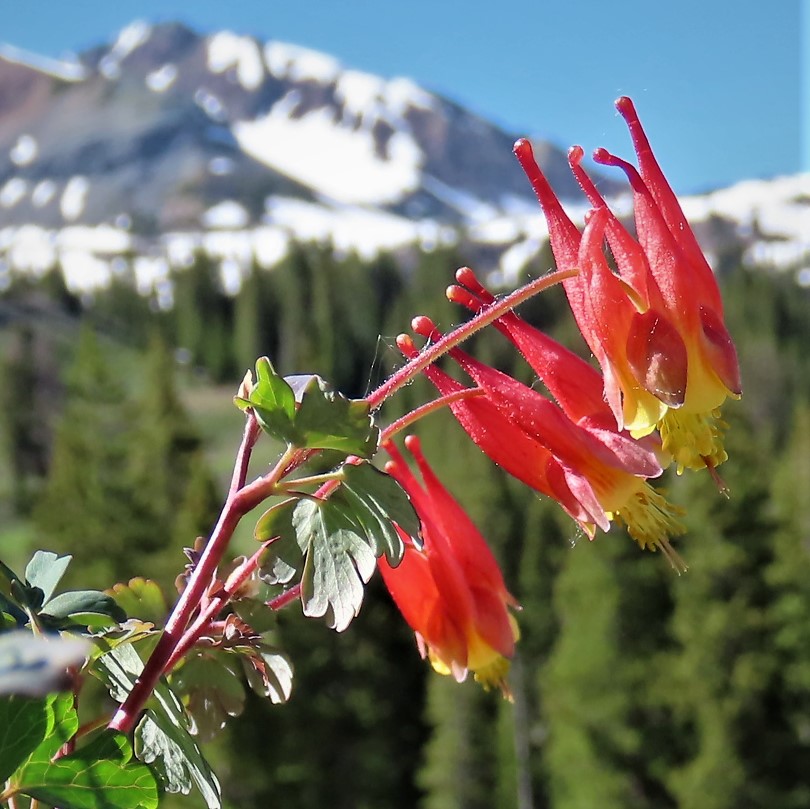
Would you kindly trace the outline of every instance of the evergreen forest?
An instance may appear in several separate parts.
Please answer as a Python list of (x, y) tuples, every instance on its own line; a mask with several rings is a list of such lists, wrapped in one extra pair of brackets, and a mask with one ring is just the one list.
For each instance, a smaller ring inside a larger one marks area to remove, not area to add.
[[(428, 459), (486, 536), (504, 568), (506, 582), (521, 604), (519, 653), (511, 671), (512, 704), (468, 681), (460, 685), (433, 672), (420, 658), (411, 634), (376, 577), (358, 618), (343, 635), (303, 617), (295, 604), (278, 613), (278, 634), (296, 669), (291, 701), (282, 707), (250, 696), (241, 714), (207, 745), (229, 807), (285, 806), (294, 809), (780, 809), (810, 807), (810, 295), (792, 276), (745, 265), (733, 251), (718, 262), (728, 324), (740, 355), (745, 395), (724, 407), (730, 460), (719, 469), (731, 495), (724, 498), (707, 474), (668, 475), (661, 484), (684, 509), (688, 533), (675, 543), (690, 569), (679, 577), (659, 554), (642, 552), (618, 526), (590, 543), (558, 507), (495, 469), (444, 411), (430, 416), (417, 427)], [(241, 432), (241, 415), (231, 402), (240, 380), (258, 356), (268, 355), (282, 374), (318, 373), (347, 395), (361, 397), (403, 362), (393, 341), (416, 314), (428, 314), (444, 330), (466, 317), (443, 296), (465, 256), (453, 249), (364, 260), (355, 255), (337, 256), (328, 246), (299, 245), (274, 270), (250, 270), (236, 296), (224, 294), (215, 262), (203, 254), (176, 275), (170, 309), (138, 294), (126, 272), (87, 300), (70, 294), (57, 270), (38, 280), (16, 277), (0, 297), (0, 559), (20, 567), (36, 548), (74, 554), (71, 585), (103, 588), (141, 575), (157, 580), (170, 601), (194, 537), (206, 535), (217, 515)], [(527, 320), (584, 353), (561, 289), (529, 300), (519, 311)], [(532, 372), (506, 341), (492, 328), (472, 339), (481, 359), (531, 384)], [(406, 387), (382, 412), (391, 421), (431, 395), (427, 383)], [(547, 249), (526, 273), (543, 273), (553, 266)], [(171, 799), (169, 806), (203, 806), (194, 795)], [(234, 555), (255, 545), (248, 529)]]

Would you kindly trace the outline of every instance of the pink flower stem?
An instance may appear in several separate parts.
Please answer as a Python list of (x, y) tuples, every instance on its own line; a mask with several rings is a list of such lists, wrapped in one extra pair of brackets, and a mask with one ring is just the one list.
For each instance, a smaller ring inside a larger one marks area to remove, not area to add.
[(485, 394), (481, 388), (469, 388), (448, 394), (442, 396), (417, 408), (398, 419), (381, 431), (380, 446), (391, 439), (397, 434), (422, 418), (452, 404), (457, 401), (476, 397)]
[(300, 454), (299, 450), (287, 449), (271, 472), (247, 485), (241, 485), (246, 477), (251, 450), (258, 437), (253, 414), (248, 414), (241, 446), (238, 451), (230, 491), (211, 536), (185, 588), (168, 619), (165, 629), (130, 693), (115, 713), (108, 727), (127, 734), (132, 731), (142, 710), (177, 647), (181, 643), (192, 616), (199, 607), (241, 518), (274, 492), (276, 484)]
[(365, 398), (372, 410), (379, 408), (385, 400), (411, 380), (426, 367), (477, 332), (528, 299), (554, 285), (577, 275), (577, 269), (552, 272), (524, 286), (502, 299), (484, 308), (470, 320), (444, 336), (438, 341), (421, 352)]

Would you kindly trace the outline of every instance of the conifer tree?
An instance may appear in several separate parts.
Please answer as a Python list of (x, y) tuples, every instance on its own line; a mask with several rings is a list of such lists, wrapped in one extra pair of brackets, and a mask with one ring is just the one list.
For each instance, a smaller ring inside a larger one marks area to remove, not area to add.
[(768, 716), (771, 726), (781, 728), (780, 745), (771, 739), (772, 755), (762, 761), (762, 776), (768, 779), (771, 790), (778, 782), (781, 789), (778, 800), (780, 806), (797, 807), (810, 805), (810, 787), (806, 779), (807, 763), (810, 758), (810, 738), (807, 731), (810, 714), (810, 556), (810, 499), (806, 496), (810, 488), (810, 408), (806, 401), (798, 401), (795, 406), (788, 439), (773, 476), (773, 502), (777, 523), (774, 539), (773, 559), (766, 572), (767, 581), (776, 590), (774, 599), (769, 606), (772, 648), (775, 665), (776, 681)]
[[(690, 504), (686, 518), (689, 531), (686, 551), (691, 569), (673, 583), (674, 610), (671, 631), (677, 645), (664, 660), (661, 683), (682, 739), (681, 764), (672, 761), (666, 781), (679, 806), (711, 809), (732, 806), (781, 806), (780, 798), (772, 793), (763, 801), (763, 788), (767, 793), (757, 761), (778, 739), (772, 735), (780, 720), (767, 717), (775, 663), (765, 606), (773, 596), (765, 577), (772, 551), (774, 525), (767, 509), (769, 493), (769, 454), (740, 406), (729, 410), (730, 427), (726, 445), (734, 462), (720, 468), (732, 495), (727, 501), (714, 491), (705, 475), (685, 477), (678, 481), (676, 499)], [(756, 467), (758, 475), (748, 472)]]
[(487, 695), (471, 679), (461, 684), (455, 683), (452, 678), (433, 674), (429, 678), (427, 684), (426, 717), (432, 734), (423, 749), (424, 763), (418, 774), (418, 783), (425, 793), (420, 809), (482, 809), (492, 806), (494, 774), (493, 760), (497, 746), (497, 737), (494, 732), (494, 723), (485, 719), (482, 702), (493, 695)]
[(636, 805), (634, 777), (618, 762), (638, 748), (640, 739), (631, 719), (635, 696), (620, 652), (621, 594), (616, 561), (621, 554), (620, 543), (631, 542), (618, 531), (592, 542), (582, 539), (567, 552), (563, 567), (554, 584), (553, 604), (560, 630), (546, 666), (540, 670), (540, 687), (548, 729), (545, 751), (551, 805), (563, 809), (594, 806), (626, 809)]
[(177, 345), (189, 351), (193, 364), (205, 369), (216, 382), (237, 376), (233, 355), (232, 331), (233, 303), (222, 290), (219, 277), (219, 268), (207, 254), (198, 252), (191, 266), (175, 274), (175, 296), (174, 319)]
[(76, 561), (69, 572), (81, 571), (81, 586), (106, 587), (119, 578), (131, 575), (136, 568), (131, 541), (137, 514), (131, 498), (129, 469), (130, 421), (122, 384), (105, 358), (95, 333), (87, 325), (81, 330), (74, 359), (66, 375), (66, 402), (57, 428), (52, 460), (45, 488), (35, 508), (34, 516), (42, 548), (75, 555)]
[(47, 471), (50, 436), (50, 415), (44, 401), (49, 393), (53, 396), (53, 382), (49, 378), (49, 368), (43, 368), (43, 341), (31, 326), (21, 324), (13, 333), (0, 375), (0, 420), (4, 435), (3, 445), (8, 459), (10, 491), (15, 513), (23, 515), (29, 512)]
[[(174, 380), (174, 361), (171, 351), (160, 333), (154, 331), (143, 361), (142, 380), (136, 400), (129, 460), (133, 506), (139, 515), (134, 539), (140, 552), (147, 554), (152, 576), (167, 584), (182, 564), (181, 548), (192, 544), (198, 533), (208, 534), (218, 512), (220, 500), (201, 451), (201, 439), (178, 395)], [(178, 538), (182, 544), (174, 544)]]

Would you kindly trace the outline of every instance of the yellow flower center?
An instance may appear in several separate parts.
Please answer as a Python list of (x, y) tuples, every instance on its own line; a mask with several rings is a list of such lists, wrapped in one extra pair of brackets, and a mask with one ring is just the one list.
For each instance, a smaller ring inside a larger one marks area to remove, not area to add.
[(490, 663), (475, 670), (474, 674), (474, 678), (484, 689), (488, 691), (494, 687), (500, 689), (504, 697), (511, 702), (513, 698), (507, 682), (507, 677), (510, 667), (510, 660), (498, 654)]
[(640, 487), (615, 513), (616, 519), (625, 525), (630, 536), (644, 549), (655, 551), (659, 549), (678, 573), (685, 572), (688, 567), (670, 545), (669, 538), (683, 534), (686, 529), (679, 519), (684, 513), (683, 509), (673, 505), (658, 491), (644, 481)]
[(693, 413), (669, 409), (659, 423), (659, 428), (663, 449), (672, 456), (680, 475), (685, 468), (697, 470), (707, 468), (714, 469), (728, 458), (723, 445), (723, 437), (728, 425), (720, 417), (720, 410), (717, 408), (709, 412)]

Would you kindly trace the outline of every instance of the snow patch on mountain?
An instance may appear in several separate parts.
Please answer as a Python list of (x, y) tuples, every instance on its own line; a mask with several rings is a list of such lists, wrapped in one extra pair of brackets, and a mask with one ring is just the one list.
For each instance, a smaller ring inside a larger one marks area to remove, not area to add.
[(423, 187), (439, 200), (458, 212), (469, 223), (478, 223), (492, 220), (497, 214), (496, 208), (473, 196), (448, 185), (431, 176), (423, 175), (422, 180)]
[(208, 209), (202, 216), (202, 223), (206, 228), (221, 229), (225, 228), (236, 229), (245, 227), (250, 222), (250, 217), (247, 210), (239, 203), (233, 200), (226, 200)]
[(24, 197), (28, 189), (28, 183), (24, 180), (17, 177), (13, 177), (6, 182), (0, 189), (0, 205), (4, 208), (11, 208), (18, 204)]
[(256, 90), (261, 84), (265, 77), (265, 73), (261, 50), (255, 40), (246, 36), (240, 36), (229, 31), (223, 31), (212, 36), (208, 41), (207, 62), (209, 70), (216, 74), (224, 73), (229, 70), (234, 70), (237, 78), (243, 88), (250, 91)]
[(100, 73), (109, 80), (116, 80), (121, 77), (122, 70), (121, 63), (129, 55), (148, 41), (151, 35), (152, 29), (151, 25), (141, 20), (137, 20), (121, 30), (115, 42), (110, 49), (99, 62), (98, 68)]
[(295, 82), (312, 81), (322, 84), (329, 84), (336, 81), (341, 72), (341, 65), (338, 60), (326, 54), (300, 46), (277, 41), (269, 41), (264, 48), (264, 58), (269, 73), (276, 78)]
[(85, 207), (87, 194), (89, 190), (89, 182), (84, 176), (75, 176), (70, 179), (64, 189), (60, 201), (60, 210), (65, 221), (72, 221), (78, 219), (81, 215)]
[(36, 159), (38, 152), (38, 145), (36, 139), (28, 134), (22, 134), (18, 138), (14, 145), (9, 152), (9, 156), (11, 160), (16, 166), (21, 167), (29, 165)]
[(810, 262), (810, 172), (776, 179), (746, 181), (705, 195), (683, 198), (682, 205), (686, 217), (693, 222), (705, 221), (713, 217), (721, 217), (735, 222), (740, 236), (755, 237), (743, 256), (747, 263), (770, 266), (783, 271), (803, 262)]
[(119, 61), (124, 59), (136, 49), (145, 44), (149, 39), (152, 32), (152, 26), (144, 20), (135, 20), (120, 31), (116, 40), (111, 49), (111, 53), (117, 57)]
[(31, 202), (35, 208), (42, 208), (55, 198), (57, 188), (56, 183), (51, 180), (41, 180), (33, 189), (31, 197)]
[(177, 66), (172, 63), (166, 63), (156, 70), (149, 73), (145, 79), (147, 87), (154, 92), (161, 93), (169, 89), (174, 83), (178, 74)]
[(220, 99), (204, 87), (199, 87), (194, 94), (194, 101), (206, 114), (210, 118), (218, 123), (222, 123), (226, 120), (225, 109)]
[(86, 79), (89, 73), (86, 67), (73, 57), (67, 57), (60, 60), (33, 53), (6, 43), (0, 43), (0, 57), (5, 61), (29, 67), (63, 81), (72, 82), (78, 82)]
[(410, 135), (402, 132), (395, 132), (388, 141), (386, 158), (379, 155), (373, 133), (335, 127), (333, 117), (328, 109), (319, 109), (296, 119), (289, 118), (284, 107), (279, 114), (274, 106), (266, 116), (234, 124), (233, 131), (240, 146), (246, 153), (268, 166), (293, 179), (317, 189), (326, 196), (342, 203), (383, 205), (397, 202), (418, 187), (423, 154)]

